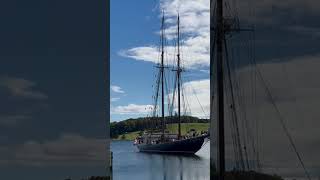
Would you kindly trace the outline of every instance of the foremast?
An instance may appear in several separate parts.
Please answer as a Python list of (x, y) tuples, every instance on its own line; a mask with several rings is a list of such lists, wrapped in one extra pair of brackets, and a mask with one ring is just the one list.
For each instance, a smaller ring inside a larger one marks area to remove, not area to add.
[[(159, 95), (159, 91), (160, 91), (161, 101), (161, 136), (160, 141), (162, 141), (162, 143), (165, 139), (165, 131), (166, 127), (165, 122), (165, 107), (164, 103), (165, 93), (165, 68), (166, 68), (164, 64), (165, 46), (165, 19), (164, 10), (163, 13), (161, 20), (160, 37), (160, 49), (159, 47), (160, 53), (160, 63), (156, 66), (159, 70), (159, 74), (157, 81), (157, 89), (156, 94), (154, 107), (153, 112), (153, 116), (155, 116), (158, 108), (157, 107)], [(161, 90), (160, 88), (161, 85)]]
[(180, 89), (181, 83), (180, 85), (181, 79), (181, 74), (182, 70), (180, 64), (180, 17), (178, 13), (177, 28), (177, 47), (178, 51), (177, 56), (177, 76), (178, 92), (178, 139), (181, 139), (181, 114), (180, 97)]
[(164, 11), (163, 14), (161, 24), (161, 63), (159, 69), (160, 67), (161, 79), (161, 103), (162, 113), (161, 111), (162, 133), (161, 139), (162, 141), (164, 140), (165, 128), (165, 123), (164, 106), (164, 73), (164, 27)]

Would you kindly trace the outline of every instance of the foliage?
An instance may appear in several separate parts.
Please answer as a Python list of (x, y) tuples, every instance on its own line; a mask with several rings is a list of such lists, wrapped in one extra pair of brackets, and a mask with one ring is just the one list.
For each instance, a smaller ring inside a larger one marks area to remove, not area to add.
[[(181, 131), (182, 135), (186, 134), (188, 130), (193, 129), (194, 129), (198, 132), (205, 131), (207, 131), (209, 127), (209, 123), (181, 123)], [(138, 136), (142, 136), (140, 135), (144, 132), (142, 131), (136, 131), (132, 132), (129, 132), (125, 134), (125, 139), (122, 139), (122, 135), (119, 135), (118, 138), (114, 138), (114, 140), (133, 140)], [(178, 124), (176, 123), (174, 124), (168, 124), (166, 130), (167, 130), (171, 133), (177, 133), (178, 131)]]
[(121, 137), (122, 140), (126, 139), (126, 135), (124, 133)]
[[(161, 117), (141, 117), (135, 119), (131, 118), (123, 121), (115, 122), (110, 123), (110, 129), (111, 133), (110, 135), (112, 139), (117, 139), (120, 135), (132, 132), (149, 130), (154, 129), (159, 129), (161, 126)], [(188, 116), (181, 116), (181, 123), (207, 123), (210, 121), (207, 119), (200, 119), (196, 117)], [(165, 117), (165, 121), (167, 125), (168, 124), (178, 123), (178, 118), (177, 116), (174, 116), (170, 117)]]

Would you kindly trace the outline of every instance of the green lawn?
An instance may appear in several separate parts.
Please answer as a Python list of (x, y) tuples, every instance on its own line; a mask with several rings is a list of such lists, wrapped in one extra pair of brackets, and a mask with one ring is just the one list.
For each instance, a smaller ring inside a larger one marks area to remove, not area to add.
[(124, 134), (118, 136), (118, 138), (112, 140), (133, 140), (138, 136), (140, 131), (134, 131), (136, 132), (131, 132)]
[[(209, 125), (209, 123), (182, 123), (181, 126), (181, 131), (182, 135), (185, 135), (187, 131), (191, 130), (189, 129), (194, 129), (198, 132), (204, 131), (208, 131)], [(136, 132), (131, 132), (121, 135), (116, 139), (113, 140), (133, 140), (139, 135), (139, 131), (134, 131)], [(177, 133), (178, 131), (178, 124), (168, 124), (167, 127), (167, 131), (168, 129), (170, 133)]]
[[(198, 132), (204, 131), (208, 131), (209, 125), (209, 123), (182, 123), (181, 126), (181, 134), (184, 135), (191, 129), (195, 129)], [(168, 124), (167, 127), (167, 131), (168, 129), (170, 133), (177, 133), (178, 131), (178, 124)]]

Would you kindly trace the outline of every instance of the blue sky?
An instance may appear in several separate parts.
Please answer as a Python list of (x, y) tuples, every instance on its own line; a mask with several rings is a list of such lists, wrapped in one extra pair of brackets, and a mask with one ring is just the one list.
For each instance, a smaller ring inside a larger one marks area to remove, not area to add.
[[(120, 50), (129, 49), (129, 48), (150, 43), (157, 42), (159, 38), (153, 33), (159, 29), (158, 16), (157, 1), (150, 1), (146, 0), (138, 1), (125, 1), (123, 0), (117, 1), (112, 0), (111, 3), (111, 7), (110, 40), (111, 48), (110, 46), (111, 68), (111, 85), (120, 87), (125, 93), (118, 93), (111, 90), (111, 98), (119, 98), (119, 100), (112, 102), (112, 106), (127, 105), (130, 103), (139, 104), (149, 104), (152, 96), (152, 88), (153, 72), (152, 63), (144, 63), (132, 60), (128, 58), (119, 55)], [(130, 116), (126, 115), (117, 115), (111, 114), (111, 120), (123, 120)]]
[[(112, 100), (111, 105), (111, 121), (115, 121), (124, 120), (131, 117), (137, 117), (146, 116), (147, 112), (142, 112), (144, 108), (142, 108), (152, 104), (152, 97), (154, 93), (152, 86), (155, 85), (155, 74), (158, 70), (154, 67), (156, 62), (158, 57), (152, 58), (138, 57), (144, 55), (134, 51), (129, 51), (134, 48), (141, 48), (142, 54), (149, 51), (142, 49), (142, 48), (147, 47), (156, 48), (159, 44), (159, 32), (161, 23), (160, 14), (160, 1), (153, 0), (129, 1), (122, 0), (118, 1), (113, 0), (111, 3), (111, 43), (111, 86), (115, 86), (121, 89), (124, 92), (118, 92), (111, 90), (111, 96)], [(184, 77), (189, 79), (187, 81), (208, 78), (207, 67), (203, 67), (200, 72), (199, 69), (188, 69)], [(172, 15), (172, 12), (165, 12), (168, 20), (176, 21), (176, 13)], [(167, 28), (173, 27), (172, 23), (167, 23)], [(188, 35), (183, 33), (182, 36), (185, 41)], [(150, 49), (152, 53), (158, 53), (154, 49)], [(181, 24), (186, 25), (183, 18)], [(138, 55), (134, 59), (131, 55)], [(124, 108), (128, 110), (128, 112), (123, 112)], [(173, 41), (168, 40), (171, 46)], [(187, 50), (182, 48), (182, 53)], [(169, 31), (168, 36), (173, 35)], [(130, 108), (130, 104), (135, 105)], [(176, 12), (178, 12), (178, 8), (176, 8)]]

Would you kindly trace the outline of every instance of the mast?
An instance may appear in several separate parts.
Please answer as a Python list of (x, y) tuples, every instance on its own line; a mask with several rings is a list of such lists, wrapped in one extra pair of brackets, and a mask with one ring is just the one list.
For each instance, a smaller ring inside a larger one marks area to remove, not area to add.
[(181, 79), (180, 81), (181, 76), (180, 78), (181, 73), (180, 62), (180, 22), (179, 13), (178, 15), (178, 29), (177, 36), (178, 40), (177, 40), (178, 45), (177, 62), (178, 67), (177, 72), (178, 94), (178, 139), (182, 138), (181, 137), (181, 115), (180, 98), (180, 85)]
[(165, 125), (164, 108), (164, 11), (163, 13), (161, 29), (161, 63), (160, 67), (161, 75), (161, 98), (162, 114), (162, 140), (164, 139)]
[[(213, 67), (213, 54), (211, 54), (210, 67), (211, 73), (210, 71), (211, 87), (211, 101), (213, 101), (213, 90), (212, 85), (214, 81), (216, 84), (216, 97), (215, 95), (216, 100), (215, 102), (216, 104), (215, 119), (217, 122), (217, 130), (216, 134), (217, 144), (217, 166), (218, 180), (224, 180), (225, 174), (225, 145), (224, 138), (225, 140), (224, 133), (224, 91), (223, 85), (224, 87), (223, 78), (223, 49), (225, 34), (224, 35), (223, 8), (223, 0), (216, 0), (216, 14), (211, 14), (211, 22), (216, 22), (213, 26), (212, 30), (215, 29), (215, 34), (211, 32), (211, 37), (215, 36), (213, 42), (211, 38), (211, 47), (216, 47), (215, 67)], [(211, 111), (210, 116), (211, 122), (213, 119), (213, 107), (211, 104)], [(216, 21), (213, 21), (213, 16), (216, 16)], [(213, 7), (213, 0), (211, 0), (211, 7)], [(211, 132), (211, 139), (214, 135)], [(211, 48), (211, 52), (215, 51)], [(214, 70), (215, 76), (213, 73)]]
[[(214, 95), (213, 90), (215, 90), (216, 99), (215, 102), (215, 119), (217, 122), (217, 128), (216, 137), (214, 137), (213, 128), (213, 122), (211, 126), (210, 138), (212, 139), (217, 138), (217, 170), (218, 180), (225, 180), (225, 145), (224, 122), (224, 95), (223, 68), (224, 70), (223, 63), (224, 58), (223, 55), (225, 52), (225, 60), (227, 60), (227, 47), (225, 35), (230, 33), (244, 31), (253, 31), (253, 28), (240, 28), (239, 21), (237, 17), (233, 17), (228, 19), (224, 22), (223, 10), (223, 6), (224, 0), (216, 0), (216, 10), (214, 7), (214, 0), (211, 0), (210, 3), (211, 10), (210, 15), (210, 48), (211, 48), (210, 55), (210, 95), (211, 98), (210, 103), (210, 117), (212, 123), (214, 118), (213, 109), (213, 97)], [(238, 140), (239, 152), (241, 154), (240, 140)], [(211, 159), (211, 167), (213, 167), (213, 159)], [(215, 148), (212, 143), (211, 148)], [(230, 86), (232, 86), (231, 81), (230, 82)], [(213, 158), (212, 154), (209, 155)], [(226, 65), (228, 66), (228, 60)]]
[(216, 70), (217, 76), (216, 74), (217, 90), (217, 113), (216, 111), (217, 122), (218, 132), (217, 130), (218, 150), (218, 161), (217, 168), (219, 176), (219, 180), (224, 180), (225, 170), (225, 158), (224, 125), (224, 94), (223, 90), (224, 85), (223, 80), (223, 45), (224, 39), (223, 18), (223, 0), (217, 0), (217, 15), (216, 13), (217, 20), (216, 29), (217, 27), (216, 47), (217, 45), (216, 58)]

